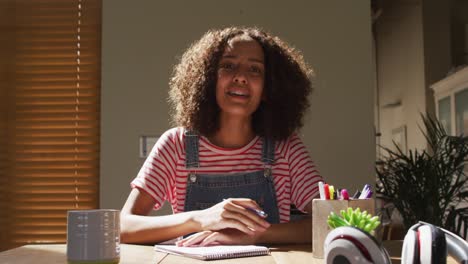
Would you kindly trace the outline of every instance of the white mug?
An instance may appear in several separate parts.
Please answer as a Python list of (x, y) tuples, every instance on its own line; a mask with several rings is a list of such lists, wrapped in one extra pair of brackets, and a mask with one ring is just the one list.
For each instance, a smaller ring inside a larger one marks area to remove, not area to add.
[(93, 263), (97, 262), (102, 263), (118, 263), (120, 260), (120, 211), (111, 209), (97, 209), (95, 210), (78, 210), (68, 211), (67, 226), (67, 258), (69, 263), (84, 263), (88, 262)]

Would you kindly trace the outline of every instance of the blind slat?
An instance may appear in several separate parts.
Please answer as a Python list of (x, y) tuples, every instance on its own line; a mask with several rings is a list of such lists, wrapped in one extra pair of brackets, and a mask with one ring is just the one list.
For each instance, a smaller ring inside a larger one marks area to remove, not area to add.
[[(33, 182), (19, 182), (18, 185), (27, 188), (33, 186), (37, 187), (50, 186), (60, 187), (73, 185), (82, 188), (88, 188), (95, 189), (94, 185), (96, 184), (96, 181), (91, 181), (84, 178), (77, 181), (73, 179), (59, 178), (60, 179), (48, 180), (40, 182), (39, 181)], [(53, 197), (35, 197), (32, 195), (28, 195), (26, 198), (18, 197), (18, 202), (27, 201), (31, 202), (42, 201), (40, 202), (47, 201), (53, 201), (58, 202), (65, 201), (65, 196), (61, 196), (57, 198)], [(71, 195), (70, 193), (66, 195)]]
[(69, 177), (71, 178), (76, 177), (77, 180), (80, 180), (80, 177), (87, 178), (91, 177), (96, 171), (97, 168), (92, 169), (80, 168), (81, 169), (77, 170), (77, 175), (70, 173), (70, 170), (44, 170), (44, 173), (39, 170), (34, 170), (33, 172), (27, 171), (18, 171), (17, 173), (17, 177), (19, 181), (22, 177), (27, 178), (34, 180), (34, 178), (38, 178), (39, 179), (43, 177), (52, 178), (54, 177), (59, 178)]

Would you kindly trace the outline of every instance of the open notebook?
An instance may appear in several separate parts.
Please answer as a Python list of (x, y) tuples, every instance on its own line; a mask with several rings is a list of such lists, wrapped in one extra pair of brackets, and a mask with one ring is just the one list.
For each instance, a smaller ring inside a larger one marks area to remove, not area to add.
[(173, 245), (155, 245), (155, 250), (176, 255), (184, 256), (202, 260), (212, 260), (230, 258), (248, 257), (252, 256), (269, 255), (269, 249), (263, 246), (247, 245), (239, 245), (219, 246), (197, 247), (180, 247)]

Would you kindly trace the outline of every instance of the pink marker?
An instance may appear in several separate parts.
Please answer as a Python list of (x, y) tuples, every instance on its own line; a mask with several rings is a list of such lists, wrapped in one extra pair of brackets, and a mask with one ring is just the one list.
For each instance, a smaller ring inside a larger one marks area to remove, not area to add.
[(349, 200), (349, 195), (346, 189), (342, 189), (341, 192), (341, 196), (343, 200)]

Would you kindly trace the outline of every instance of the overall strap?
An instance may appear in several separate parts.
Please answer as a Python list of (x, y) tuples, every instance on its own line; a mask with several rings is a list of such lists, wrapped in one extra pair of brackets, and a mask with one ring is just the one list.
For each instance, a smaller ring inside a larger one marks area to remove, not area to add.
[(262, 162), (266, 163), (265, 164), (265, 165), (270, 166), (274, 164), (274, 160), (275, 160), (274, 156), (275, 148), (275, 144), (274, 140), (267, 138), (263, 138), (262, 155)]
[(199, 166), (199, 137), (197, 133), (193, 131), (186, 130), (184, 133), (185, 137), (185, 150), (186, 154), (185, 161), (185, 166), (187, 169), (194, 168), (198, 168)]

